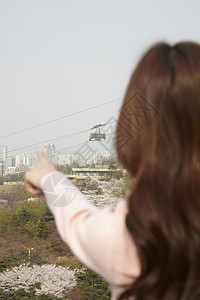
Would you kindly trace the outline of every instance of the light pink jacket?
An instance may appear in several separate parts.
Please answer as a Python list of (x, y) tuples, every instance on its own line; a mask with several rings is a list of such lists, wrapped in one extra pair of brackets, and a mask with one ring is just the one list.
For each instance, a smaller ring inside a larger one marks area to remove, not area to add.
[(112, 299), (116, 299), (134, 280), (140, 274), (140, 266), (136, 247), (132, 238), (126, 227), (125, 222), (127, 211), (127, 205), (126, 201), (120, 201), (115, 208), (109, 207), (102, 209), (95, 207), (87, 201), (83, 194), (60, 172), (54, 172), (42, 178), (41, 185), (45, 195), (46, 201), (55, 218), (57, 229), (62, 239), (70, 248), (75, 255), (87, 266), (106, 279), (110, 284), (112, 295)]

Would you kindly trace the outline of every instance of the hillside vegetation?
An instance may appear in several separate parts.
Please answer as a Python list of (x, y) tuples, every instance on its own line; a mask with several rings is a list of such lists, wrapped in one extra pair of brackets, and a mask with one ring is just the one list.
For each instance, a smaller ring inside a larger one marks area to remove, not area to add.
[[(69, 270), (73, 270), (76, 277), (76, 284), (68, 288), (61, 298), (55, 294), (37, 294), (41, 287), (41, 282), (36, 282), (30, 285), (28, 290), (22, 289), (16, 290), (12, 287), (5, 292), (5, 287), (1, 286), (0, 293), (0, 299), (68, 299), (75, 300), (81, 299), (85, 300), (94, 299), (110, 299), (110, 292), (108, 288), (108, 283), (99, 276), (86, 268), (76, 259), (67, 246), (62, 241), (58, 234), (55, 226), (54, 219), (45, 202), (40, 199), (34, 198), (25, 190), (24, 186), (16, 186), (0, 190), (0, 199), (5, 201), (0, 202), (0, 272), (6, 272), (6, 270), (11, 270), (15, 267), (21, 268), (23, 264), (28, 268), (36, 266), (52, 265), (65, 267)], [(88, 199), (88, 200), (101, 207), (109, 204), (105, 194), (108, 189), (111, 203), (113, 204), (118, 201), (117, 196), (124, 196), (128, 185), (127, 179), (119, 179), (111, 179), (112, 190), (109, 186), (109, 180), (103, 182), (93, 179), (80, 186), (81, 189)], [(28, 276), (25, 271), (24, 276)]]

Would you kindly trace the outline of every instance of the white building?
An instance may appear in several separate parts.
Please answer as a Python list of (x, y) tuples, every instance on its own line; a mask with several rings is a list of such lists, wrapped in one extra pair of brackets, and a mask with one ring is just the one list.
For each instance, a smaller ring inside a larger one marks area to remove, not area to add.
[(66, 165), (66, 164), (70, 165), (72, 161), (71, 156), (71, 154), (59, 153), (58, 152), (57, 163), (59, 165)]
[(0, 161), (1, 161), (5, 162), (8, 154), (8, 150), (7, 146), (0, 146)]
[(21, 154), (19, 153), (18, 152), (15, 156), (15, 167), (18, 168), (20, 167), (22, 163), (21, 158)]

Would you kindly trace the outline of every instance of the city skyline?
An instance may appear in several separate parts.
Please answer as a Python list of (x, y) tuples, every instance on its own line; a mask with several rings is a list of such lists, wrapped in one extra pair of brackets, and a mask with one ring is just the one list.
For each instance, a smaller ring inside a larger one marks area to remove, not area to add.
[[(75, 163), (81, 166), (92, 164), (101, 163), (113, 157), (114, 153), (108, 150), (104, 150), (103, 152), (95, 151), (89, 146), (87, 144), (83, 144), (81, 148), (77, 151), (73, 153), (62, 153), (56, 150), (56, 144), (46, 144), (43, 146), (43, 150), (48, 160), (55, 165), (71, 165)], [(12, 173), (20, 172), (24, 172), (33, 167), (40, 161), (38, 157), (37, 152), (23, 152), (19, 153), (19, 152), (8, 154), (8, 146), (0, 146), (0, 172), (1, 176)]]

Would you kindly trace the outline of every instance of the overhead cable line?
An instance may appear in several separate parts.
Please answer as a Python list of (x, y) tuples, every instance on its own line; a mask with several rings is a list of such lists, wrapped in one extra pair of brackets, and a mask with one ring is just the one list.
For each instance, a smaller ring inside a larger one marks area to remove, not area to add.
[[(88, 132), (92, 129), (87, 129), (85, 130), (73, 133), (58, 137), (47, 140), (32, 144), (24, 146), (17, 148), (12, 149), (6, 152), (8, 153), (15, 152), (15, 151), (24, 149), (35, 146), (47, 143), (49, 142), (61, 140), (69, 137), (77, 135), (83, 133)], [(116, 122), (116, 120), (113, 120), (113, 121), (103, 124), (102, 127), (110, 124)]]
[(88, 130), (85, 130), (78, 132), (62, 136), (55, 138), (54, 138), (47, 140), (32, 144), (17, 148), (9, 150), (8, 152), (12, 152), (23, 149), (28, 148), (34, 146), (41, 145), (39, 144), (44, 144), (50, 142), (59, 140), (63, 139), (76, 135), (90, 131), (90, 129), (86, 129)]
[(36, 128), (52, 123), (69, 117), (85, 112), (90, 110), (112, 103), (123, 99), (121, 98), (119, 98), (114, 100), (106, 102), (105, 102), (101, 104), (84, 109), (77, 112), (72, 113), (58, 118), (41, 123), (25, 128), (8, 134), (1, 136), (0, 135), (0, 139), (7, 137), (23, 132)]

